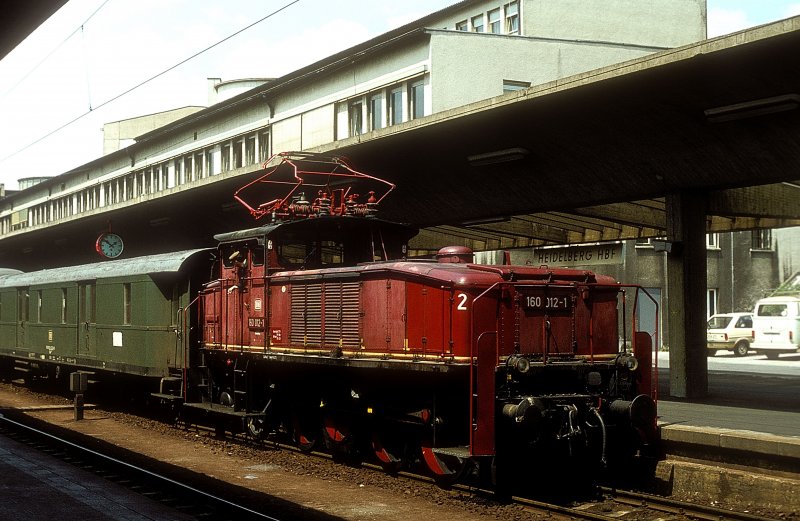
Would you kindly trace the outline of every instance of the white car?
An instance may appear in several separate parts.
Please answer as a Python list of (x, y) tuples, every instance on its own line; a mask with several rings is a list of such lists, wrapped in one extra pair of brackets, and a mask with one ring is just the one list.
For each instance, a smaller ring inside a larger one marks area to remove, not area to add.
[(709, 356), (713, 356), (717, 350), (730, 350), (737, 356), (743, 356), (748, 353), (753, 337), (753, 322), (752, 313), (726, 313), (716, 314), (708, 319), (707, 344)]
[(756, 304), (753, 318), (755, 338), (751, 348), (756, 352), (764, 355), (770, 359), (777, 359), (780, 353), (791, 353), (800, 352), (800, 297), (792, 296), (774, 296), (759, 300)]

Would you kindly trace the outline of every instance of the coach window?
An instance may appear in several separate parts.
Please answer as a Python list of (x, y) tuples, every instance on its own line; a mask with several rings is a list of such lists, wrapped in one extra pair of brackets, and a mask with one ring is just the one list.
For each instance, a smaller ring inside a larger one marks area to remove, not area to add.
[(28, 322), (28, 317), (29, 295), (27, 288), (18, 291), (18, 322)]
[(42, 291), (37, 289), (36, 296), (36, 322), (41, 324), (42, 320)]
[(96, 287), (95, 283), (81, 283), (78, 288), (79, 298), (79, 306), (78, 310), (79, 318), (79, 323), (96, 323)]
[(63, 324), (67, 323), (67, 289), (62, 287), (61, 294), (61, 323)]
[(123, 324), (127, 325), (131, 324), (131, 283), (123, 283), (123, 311), (124, 315), (123, 320)]

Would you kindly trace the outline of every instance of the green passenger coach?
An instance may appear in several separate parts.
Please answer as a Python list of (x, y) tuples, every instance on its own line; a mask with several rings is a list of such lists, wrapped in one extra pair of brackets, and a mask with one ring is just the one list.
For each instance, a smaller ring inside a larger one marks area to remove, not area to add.
[(208, 276), (211, 263), (211, 250), (199, 249), (26, 273), (7, 270), (0, 272), (0, 360), (17, 375), (30, 379), (39, 377), (60, 378), (79, 370), (94, 373), (99, 377), (104, 373), (152, 378), (153, 385), (179, 385), (187, 339), (184, 332), (192, 331), (193, 313), (184, 313), (203, 278)]

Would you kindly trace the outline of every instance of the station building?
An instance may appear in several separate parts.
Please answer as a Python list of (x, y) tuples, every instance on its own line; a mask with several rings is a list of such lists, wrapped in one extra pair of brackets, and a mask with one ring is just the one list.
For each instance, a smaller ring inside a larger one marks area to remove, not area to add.
[[(414, 129), (416, 120), (472, 103), (703, 40), (706, 36), (706, 0), (662, 0), (653, 3), (636, 0), (467, 0), (456, 4), (279, 78), (250, 79), (231, 82), (209, 79), (209, 107), (187, 107), (164, 113), (111, 123), (104, 128), (104, 157), (0, 199), (0, 264), (26, 269), (25, 254), (37, 254), (33, 245), (20, 257), (3, 250), (4, 240), (63, 224), (103, 215), (160, 198), (173, 198), (220, 181), (253, 173), (276, 151), (310, 150), (356, 139), (365, 134)], [(742, 309), (782, 279), (774, 244), (779, 235), (756, 231), (709, 236), (709, 311)], [(613, 243), (616, 258), (587, 264), (594, 269), (651, 289), (666, 306), (664, 260), (645, 234), (638, 240)], [(560, 265), (553, 257), (557, 249), (577, 251), (591, 246), (556, 247), (514, 251), (513, 261)], [(550, 262), (536, 261), (540, 253), (550, 251)], [(208, 239), (225, 229), (206, 231)], [(574, 260), (562, 265), (582, 265)]]

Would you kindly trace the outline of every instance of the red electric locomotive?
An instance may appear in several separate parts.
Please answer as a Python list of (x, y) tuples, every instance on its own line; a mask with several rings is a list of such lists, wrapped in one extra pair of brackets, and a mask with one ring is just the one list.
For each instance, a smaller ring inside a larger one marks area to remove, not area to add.
[(407, 259), (407, 244), (417, 230), (376, 218), (377, 206), (394, 186), (354, 170), (341, 159), (287, 152), (268, 161), (266, 174), (241, 189), (235, 196), (264, 226), (220, 235), (214, 279), (199, 295), (201, 338), (190, 359), (186, 412), (207, 415), (233, 431), (242, 426), (254, 437), (284, 432), (304, 450), (323, 445), (338, 454), (370, 454), (390, 470), (421, 463), (441, 479), (454, 479), (472, 464), (510, 476), (530, 465), (576, 463), (587, 467), (631, 461), (654, 447), (657, 437), (650, 336), (644, 333), (625, 334), (624, 293), (640, 292), (589, 271), (541, 267), (474, 265), (469, 248), (446, 247), (433, 259)]

